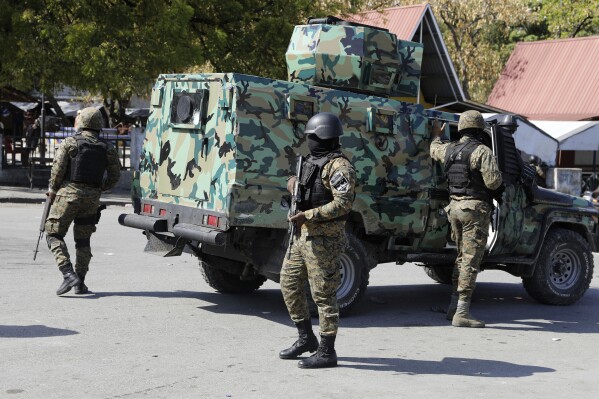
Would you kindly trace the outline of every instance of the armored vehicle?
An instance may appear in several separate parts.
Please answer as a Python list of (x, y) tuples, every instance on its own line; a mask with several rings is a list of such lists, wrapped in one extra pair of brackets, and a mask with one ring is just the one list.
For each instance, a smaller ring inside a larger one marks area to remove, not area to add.
[[(443, 169), (428, 156), (433, 120), (446, 121), (445, 138), (455, 138), (458, 115), (425, 109), (415, 101), (418, 94), (423, 45), (401, 40), (386, 30), (329, 17), (295, 27), (287, 53), (288, 81), (284, 81), (235, 73), (179, 74), (160, 74), (152, 91), (151, 109), (140, 163), (138, 213), (120, 215), (120, 224), (144, 230), (148, 240), (145, 250), (164, 256), (179, 256), (185, 251), (195, 255), (208, 285), (223, 293), (252, 292), (267, 279), (278, 281), (287, 242), (289, 197), (285, 179), (294, 172), (296, 156), (309, 153), (304, 132), (306, 121), (316, 113), (326, 111), (338, 115), (343, 124), (342, 149), (357, 171), (356, 199), (347, 225), (348, 245), (340, 261), (342, 280), (337, 292), (342, 313), (346, 312), (364, 296), (371, 269), (381, 262), (418, 262), (434, 280), (448, 284), (456, 252), (444, 208), (449, 201)], [(588, 289), (593, 273), (593, 252), (598, 250), (597, 212), (587, 201), (537, 187), (527, 166), (522, 161), (512, 136), (517, 126), (512, 115), (498, 115), (488, 124), (488, 144), (497, 156), (506, 186), (501, 202), (496, 204), (483, 269), (500, 269), (522, 278), (527, 291), (539, 301), (552, 304), (572, 304)]]

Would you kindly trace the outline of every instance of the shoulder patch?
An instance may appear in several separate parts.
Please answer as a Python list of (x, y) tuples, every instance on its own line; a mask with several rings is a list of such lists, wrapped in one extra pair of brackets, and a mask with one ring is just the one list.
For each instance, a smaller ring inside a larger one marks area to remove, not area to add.
[(350, 185), (349, 181), (345, 175), (342, 172), (339, 171), (335, 172), (331, 178), (330, 182), (332, 187), (334, 188), (339, 192), (344, 193), (348, 191), (350, 187)]

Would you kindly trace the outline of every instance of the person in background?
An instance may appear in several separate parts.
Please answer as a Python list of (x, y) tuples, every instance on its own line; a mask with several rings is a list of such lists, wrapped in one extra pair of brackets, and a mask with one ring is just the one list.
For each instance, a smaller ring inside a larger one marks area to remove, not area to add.
[[(86, 294), (90, 292), (84, 282), (88, 271), (91, 258), (90, 238), (99, 220), (99, 203), (101, 192), (109, 189), (116, 185), (120, 177), (120, 164), (118, 156), (113, 146), (98, 137), (103, 125), (102, 115), (96, 108), (84, 108), (76, 119), (77, 134), (66, 138), (57, 150), (52, 168), (47, 195), (52, 203), (45, 227), (48, 247), (54, 256), (59, 269), (63, 275), (63, 281), (56, 293), (60, 296), (75, 287), (75, 294)], [(64, 238), (73, 220), (76, 255), (76, 260), (74, 269)]]

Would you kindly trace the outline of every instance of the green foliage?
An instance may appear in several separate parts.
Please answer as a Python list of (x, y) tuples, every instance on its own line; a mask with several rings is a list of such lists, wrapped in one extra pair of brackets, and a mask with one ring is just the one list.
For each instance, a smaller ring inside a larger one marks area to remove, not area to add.
[[(294, 25), (305, 22), (309, 16), (339, 15), (423, 1), (360, 0), (111, 0), (0, 0), (0, 85), (11, 85), (26, 91), (35, 89), (49, 93), (64, 85), (102, 95), (125, 104), (132, 94), (146, 94), (157, 74), (192, 70), (207, 71), (238, 72), (282, 79), (286, 78), (285, 53)], [(462, 84), (475, 100), (484, 102), (516, 42), (599, 34), (599, 0), (430, 0)]]
[(599, 34), (599, 1), (595, 0), (539, 0), (535, 5), (538, 9), (539, 17), (546, 22), (548, 31), (552, 38), (568, 38), (588, 36)]
[(167, 2), (156, 0), (121, 1), (97, 0), (28, 0), (17, 2), (2, 0), (6, 4), (2, 16), (10, 15), (10, 19), (3, 17), (0, 21), (0, 43), (7, 43), (9, 51), (0, 53), (0, 84), (9, 84), (25, 90), (36, 89), (49, 92), (64, 84), (125, 102), (133, 93), (142, 94), (148, 91), (151, 82), (159, 73), (177, 71), (194, 63), (203, 62), (199, 48), (194, 42), (189, 27), (194, 11), (186, 1), (174, 0)]
[(311, 0), (191, 0), (190, 3), (195, 12), (192, 22), (192, 28), (199, 40), (203, 55), (209, 63), (212, 70), (227, 72), (231, 71), (282, 79), (286, 78), (285, 54), (294, 26), (305, 22), (311, 16), (315, 17), (339, 13), (347, 8), (342, 1), (315, 2)]

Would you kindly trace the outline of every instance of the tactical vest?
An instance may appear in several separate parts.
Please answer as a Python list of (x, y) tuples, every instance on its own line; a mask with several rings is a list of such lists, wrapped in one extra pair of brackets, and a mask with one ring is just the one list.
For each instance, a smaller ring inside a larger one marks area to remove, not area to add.
[(447, 174), (449, 182), (449, 189), (450, 195), (463, 196), (469, 196), (490, 203), (492, 202), (492, 197), (484, 182), (482, 175), (479, 170), (472, 170), (470, 166), (470, 159), (473, 152), (480, 145), (484, 145), (480, 142), (475, 140), (470, 140), (465, 142), (451, 143), (446, 150), (445, 161), (445, 173)]
[(339, 152), (333, 152), (324, 157), (319, 158), (315, 158), (311, 155), (307, 157), (302, 166), (302, 170), (300, 178), (301, 204), (301, 211), (304, 211), (322, 206), (332, 201), (333, 197), (332, 191), (326, 188), (322, 182), (321, 173), (326, 164), (337, 158), (345, 156)]
[(70, 181), (85, 184), (96, 187), (101, 187), (104, 175), (107, 165), (107, 143), (100, 139), (95, 144), (80, 134), (73, 136), (77, 143), (77, 155), (70, 159)]

